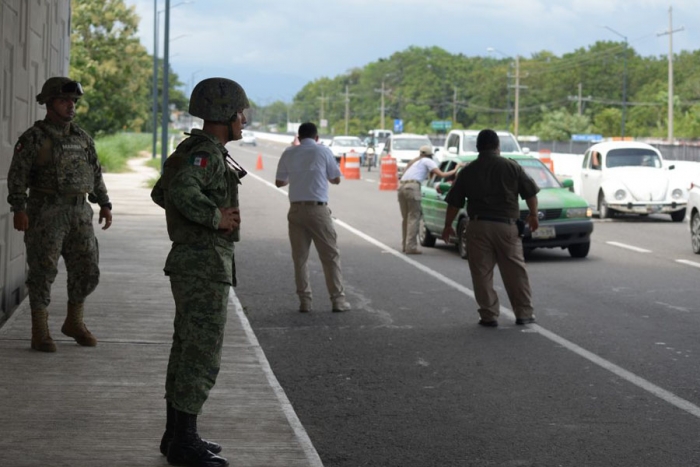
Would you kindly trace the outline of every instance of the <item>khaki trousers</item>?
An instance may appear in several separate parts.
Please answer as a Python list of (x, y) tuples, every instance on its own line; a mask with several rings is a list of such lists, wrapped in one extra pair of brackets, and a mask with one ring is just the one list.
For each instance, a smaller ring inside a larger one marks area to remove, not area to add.
[(311, 242), (313, 241), (323, 268), (327, 289), (333, 304), (343, 301), (345, 296), (342, 278), (339, 250), (337, 246), (337, 237), (331, 216), (331, 209), (324, 205), (302, 205), (292, 204), (288, 213), (288, 225), (297, 292), (302, 305), (310, 305), (312, 300), (312, 292), (309, 280), (308, 259)]
[(398, 197), (402, 218), (402, 251), (414, 251), (418, 249), (418, 245), (417, 240), (419, 232), (421, 213), (421, 191), (420, 184), (415, 182), (401, 184), (398, 190)]
[(528, 318), (533, 316), (533, 310), (529, 280), (525, 265), (521, 239), (518, 235), (516, 225), (487, 221), (469, 221), (467, 228), (467, 241), (468, 261), (473, 283), (476, 301), (479, 307), (478, 311), (482, 320), (491, 321), (498, 318), (500, 311), (499, 298), (493, 287), (493, 274), (495, 265), (498, 265), (504, 285), (516, 318)]

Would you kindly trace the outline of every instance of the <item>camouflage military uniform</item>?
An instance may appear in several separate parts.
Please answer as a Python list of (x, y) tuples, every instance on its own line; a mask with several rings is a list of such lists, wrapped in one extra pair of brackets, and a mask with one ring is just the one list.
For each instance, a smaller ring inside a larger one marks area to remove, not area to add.
[(151, 193), (152, 199), (165, 210), (169, 236), (173, 243), (164, 270), (169, 277), (176, 306), (175, 329), (166, 378), (166, 398), (177, 410), (192, 414), (199, 414), (211, 388), (215, 383), (219, 370), (230, 287), (236, 285), (234, 255), (234, 241), (238, 241), (238, 230), (228, 234), (217, 229), (222, 216), (218, 208), (238, 207), (238, 186), (240, 182), (238, 173), (226, 163), (228, 152), (215, 138), (196, 128), (189, 138), (182, 142), (165, 163), (163, 174)]
[(24, 236), (27, 251), (29, 270), (26, 283), (28, 288), (31, 310), (44, 309), (50, 304), (50, 290), (57, 274), (57, 265), (61, 254), (66, 263), (69, 302), (79, 304), (95, 289), (99, 281), (98, 244), (92, 225), (93, 211), (86, 200), (86, 195), (102, 206), (110, 203), (92, 138), (75, 124), (57, 125), (47, 120), (37, 122), (20, 137), (15, 149), (8, 176), (8, 201), (13, 212), (26, 211), (29, 221), (29, 227)]

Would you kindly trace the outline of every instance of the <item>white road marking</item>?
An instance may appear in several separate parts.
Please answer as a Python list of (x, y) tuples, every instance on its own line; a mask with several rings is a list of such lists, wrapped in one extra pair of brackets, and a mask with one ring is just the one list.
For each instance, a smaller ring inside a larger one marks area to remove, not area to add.
[(700, 268), (700, 263), (687, 260), (679, 259), (674, 261), (676, 261), (676, 262), (690, 266), (698, 268)]
[[(659, 398), (664, 401), (700, 419), (700, 407), (601, 357), (550, 331), (537, 324), (531, 324), (523, 329), (536, 332), (553, 342), (558, 344), (585, 359)], [(394, 249), (340, 220), (335, 219), (335, 223), (391, 255), (402, 260), (471, 298), (475, 299), (474, 292), (470, 289)], [(613, 242), (606, 242), (613, 245), (645, 252), (651, 251)], [(514, 313), (508, 308), (501, 306), (500, 313), (514, 319)], [(287, 193), (259, 177), (253, 176), (266, 184), (281, 192)], [(264, 354), (260, 348), (263, 358)], [(283, 395), (283, 390), (279, 388)]]
[(322, 462), (305, 429), (296, 414), (293, 407), (275, 376), (266, 357), (244, 312), (241, 303), (236, 295), (233, 287), (230, 287), (229, 301), (233, 303), (237, 315), (245, 333), (253, 348), (268, 382), (276, 396), (290, 425), (308, 460), (310, 467), (324, 467)]
[(653, 251), (645, 249), (633, 246), (618, 242), (614, 242), (608, 241), (607, 244), (634, 251), (641, 253), (650, 253)]
[[(574, 353), (644, 390), (700, 419), (700, 407), (660, 387), (609, 361), (550, 331), (537, 324), (530, 324), (529, 329), (534, 331)], [(433, 277), (463, 293), (469, 297), (475, 299), (474, 292), (470, 289), (437, 272), (409, 257), (391, 248), (377, 240), (341, 221), (336, 219), (336, 223), (363, 239), (402, 260), (425, 272)], [(514, 319), (514, 313), (508, 308), (501, 306), (500, 310), (502, 314)]]

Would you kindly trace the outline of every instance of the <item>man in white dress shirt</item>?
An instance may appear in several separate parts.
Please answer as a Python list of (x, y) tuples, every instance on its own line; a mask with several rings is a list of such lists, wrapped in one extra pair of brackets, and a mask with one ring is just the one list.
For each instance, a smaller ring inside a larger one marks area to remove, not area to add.
[(276, 173), (276, 187), (289, 186), (290, 208), (288, 214), (288, 224), (297, 293), (300, 301), (299, 312), (309, 312), (312, 308), (312, 293), (309, 281), (308, 258), (312, 239), (316, 248), (323, 267), (327, 288), (331, 299), (333, 312), (348, 311), (350, 307), (345, 298), (336, 233), (328, 204), (328, 183), (340, 184), (341, 174), (332, 152), (327, 147), (317, 144), (318, 138), (317, 127), (312, 123), (308, 122), (300, 125), (298, 132), (300, 145), (288, 147), (281, 156)]

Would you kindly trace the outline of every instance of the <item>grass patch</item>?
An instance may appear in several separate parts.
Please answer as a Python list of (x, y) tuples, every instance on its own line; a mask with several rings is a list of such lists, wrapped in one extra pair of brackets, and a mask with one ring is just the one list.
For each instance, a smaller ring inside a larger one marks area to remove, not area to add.
[(99, 159), (104, 172), (117, 173), (127, 171), (127, 161), (132, 158), (140, 157), (142, 151), (150, 151), (152, 144), (152, 135), (147, 133), (119, 133), (95, 139), (95, 143)]
[(159, 173), (161, 170), (161, 164), (162, 166), (161, 156), (159, 156), (155, 158), (149, 158), (147, 162), (143, 165), (145, 165), (158, 171)]

